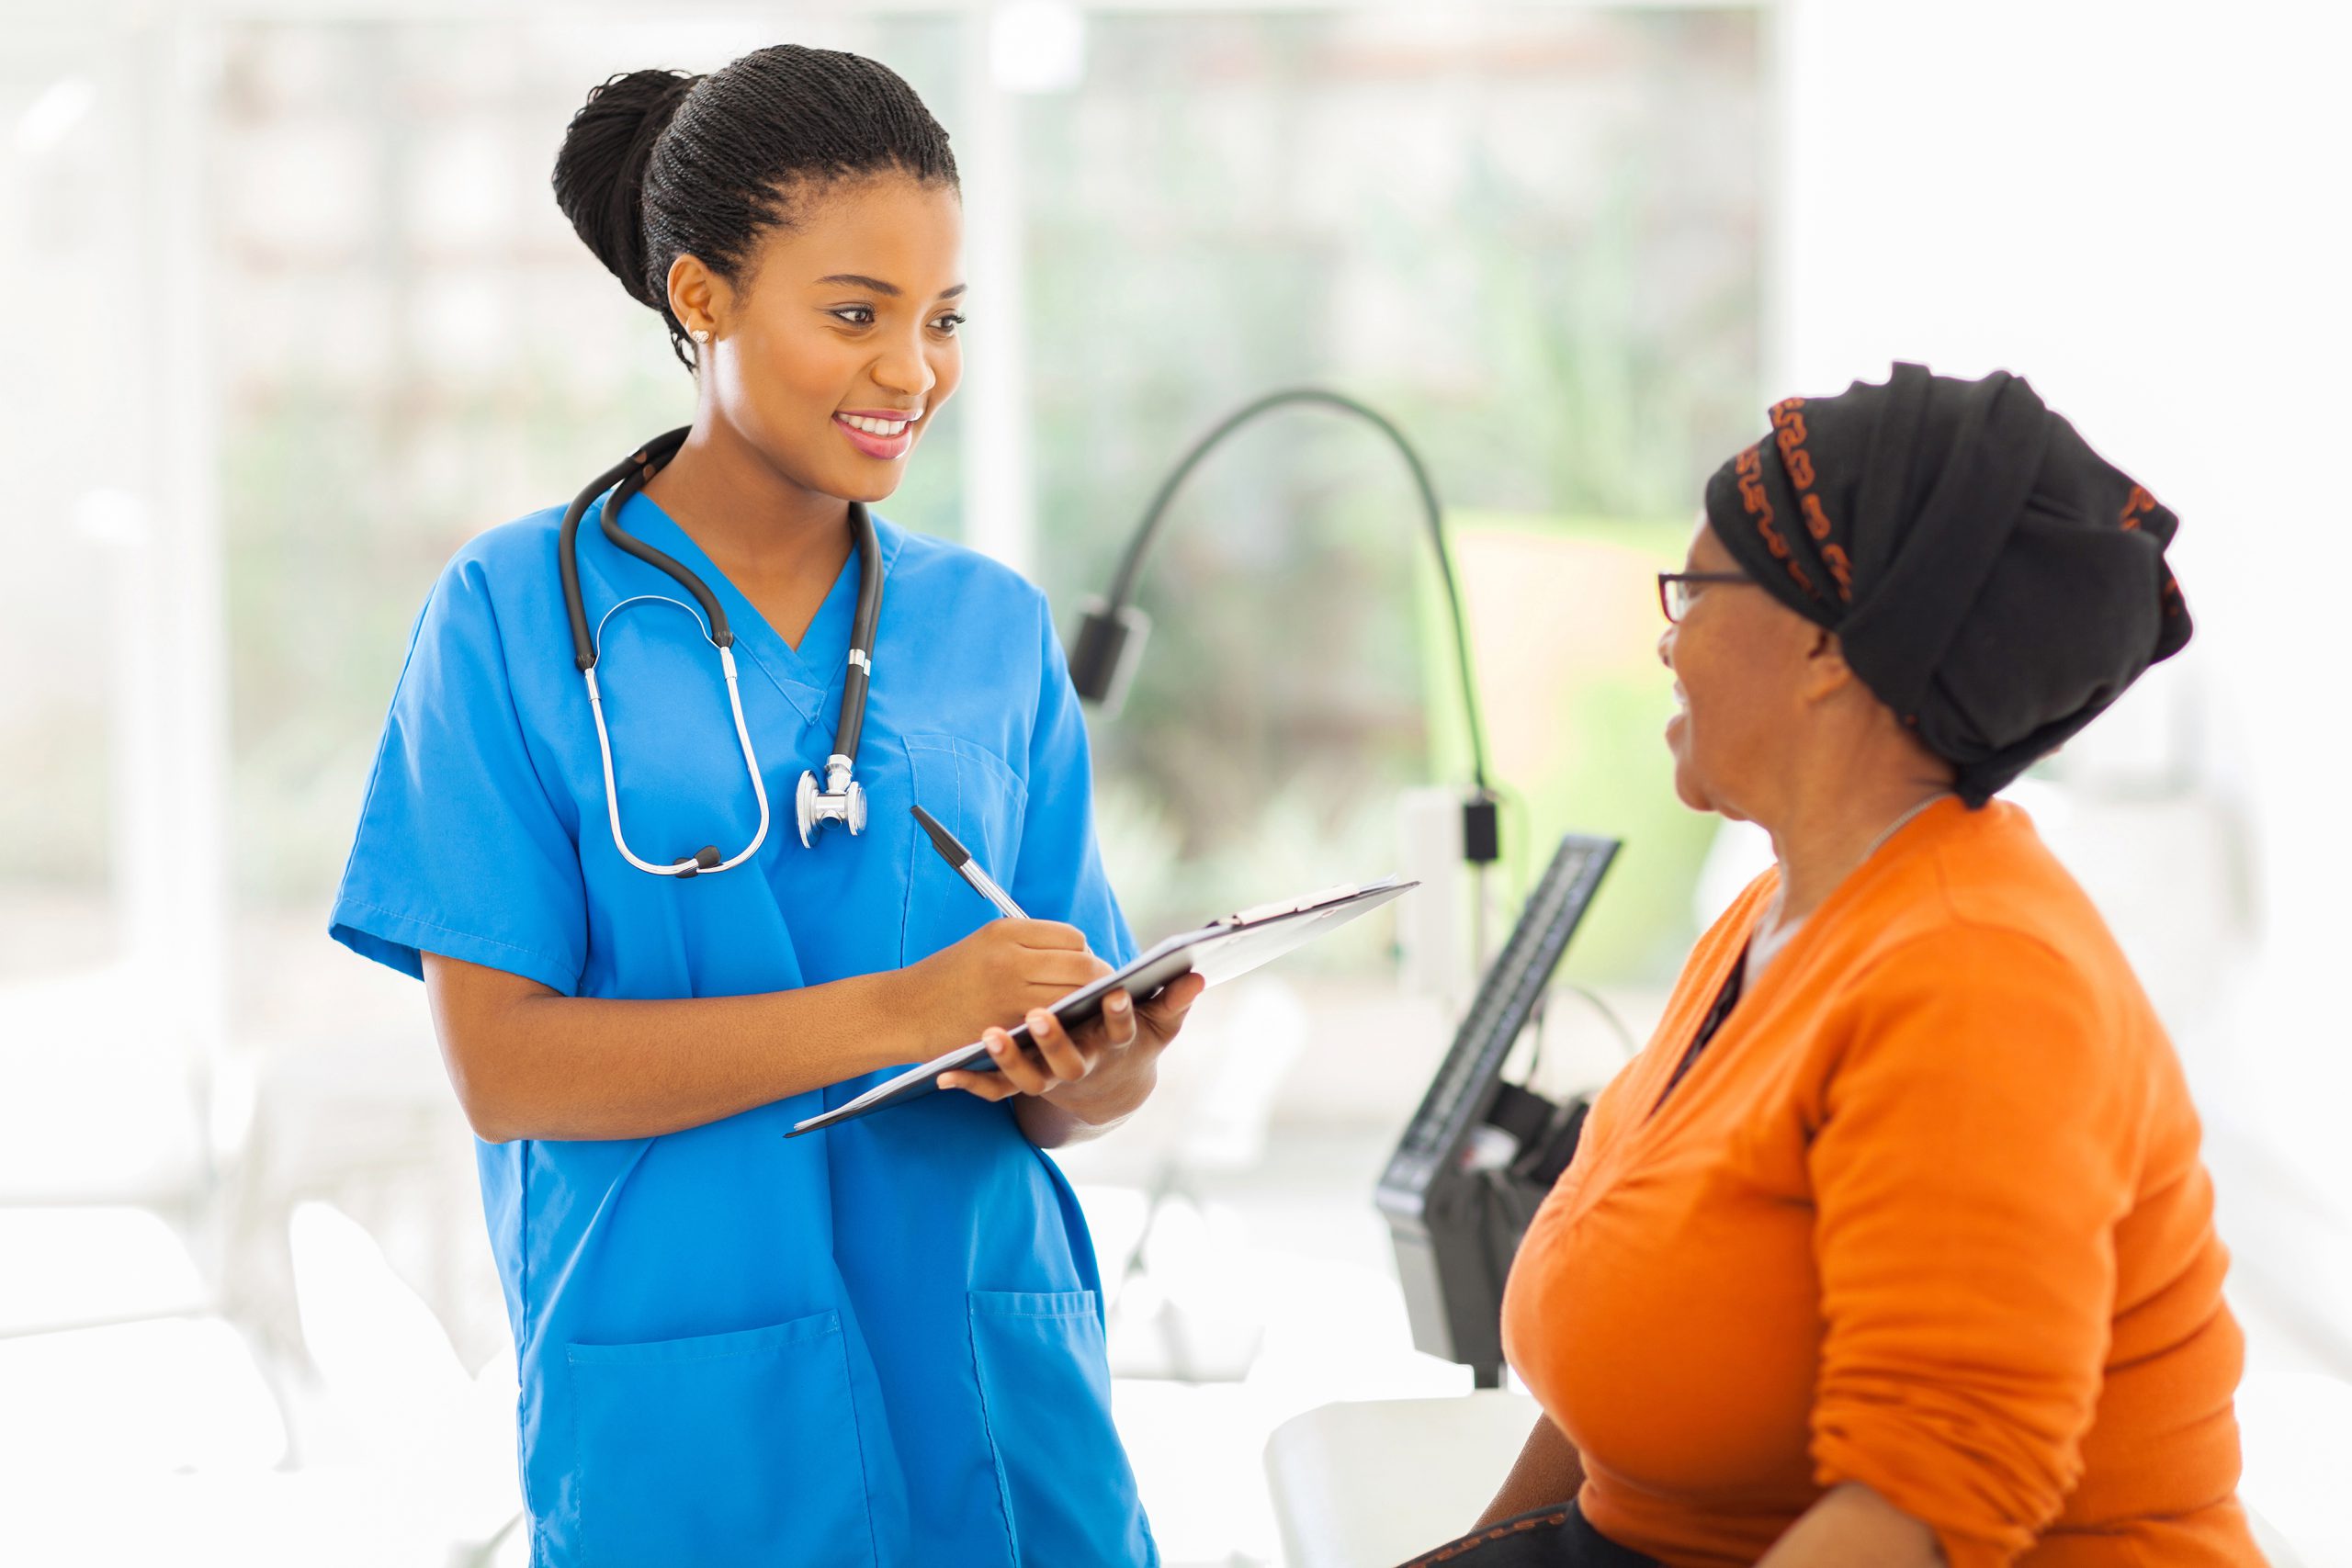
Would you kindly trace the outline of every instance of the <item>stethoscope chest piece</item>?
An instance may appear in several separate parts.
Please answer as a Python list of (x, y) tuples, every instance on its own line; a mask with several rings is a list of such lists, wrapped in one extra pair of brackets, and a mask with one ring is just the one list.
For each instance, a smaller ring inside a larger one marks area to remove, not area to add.
[(826, 786), (821, 789), (814, 771), (803, 771), (796, 794), (796, 812), (800, 840), (804, 847), (812, 847), (815, 839), (828, 824), (841, 823), (854, 838), (864, 833), (867, 818), (865, 795), (862, 785), (850, 777), (848, 759), (837, 755), (828, 761)]

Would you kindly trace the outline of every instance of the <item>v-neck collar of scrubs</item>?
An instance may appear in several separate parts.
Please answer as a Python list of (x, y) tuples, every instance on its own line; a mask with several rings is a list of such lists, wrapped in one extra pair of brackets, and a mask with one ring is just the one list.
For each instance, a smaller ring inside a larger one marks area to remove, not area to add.
[[(758, 667), (808, 723), (817, 722), (835, 687), (842, 682), (863, 566), (854, 547), (797, 646), (787, 643), (675, 519), (642, 491), (632, 496), (622, 513), (623, 528), (675, 558), (705, 581), (718, 598), (735, 633), (738, 655)], [(874, 519), (888, 600), (887, 582), (904, 536), (899, 529), (877, 517)]]

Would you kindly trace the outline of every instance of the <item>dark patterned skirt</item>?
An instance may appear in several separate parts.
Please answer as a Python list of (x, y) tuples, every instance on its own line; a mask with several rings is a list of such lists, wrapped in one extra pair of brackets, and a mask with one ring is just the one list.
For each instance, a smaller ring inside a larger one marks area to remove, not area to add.
[(1662, 1568), (1657, 1560), (1607, 1539), (1587, 1521), (1574, 1501), (1518, 1515), (1436, 1548), (1404, 1563), (1399, 1568), (1435, 1568), (1461, 1564), (1467, 1568)]

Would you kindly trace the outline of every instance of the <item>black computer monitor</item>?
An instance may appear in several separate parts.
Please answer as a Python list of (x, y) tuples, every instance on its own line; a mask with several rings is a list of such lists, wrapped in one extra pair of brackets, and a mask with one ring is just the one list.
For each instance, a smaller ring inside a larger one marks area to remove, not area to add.
[[(1580, 1130), (1583, 1104), (1558, 1106), (1501, 1078), (1509, 1053), (1533, 1014), (1621, 843), (1613, 839), (1565, 836), (1504, 948), (1486, 976), (1418, 1111), (1408, 1124), (1378, 1183), (1375, 1200), (1388, 1222), (1417, 1348), (1471, 1366), (1479, 1386), (1498, 1386), (1502, 1368), (1499, 1321), (1502, 1288), (1517, 1245)], [(1482, 1124), (1499, 1125), (1516, 1140), (1520, 1156), (1504, 1163), (1471, 1162), (1473, 1132)]]

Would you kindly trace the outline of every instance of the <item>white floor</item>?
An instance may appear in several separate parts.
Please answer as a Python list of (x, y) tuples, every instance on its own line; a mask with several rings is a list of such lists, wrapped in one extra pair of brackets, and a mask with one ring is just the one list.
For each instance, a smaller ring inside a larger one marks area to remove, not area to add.
[[(0, 1340), (0, 1562), (89, 1568), (116, 1563), (318, 1564), (523, 1564), (520, 1537), (498, 1534), (516, 1509), (511, 1426), (511, 1359), (500, 1354), (469, 1374), (435, 1319), (364, 1228), (330, 1206), (313, 1202), (295, 1212), (290, 1243), (303, 1334), (318, 1381), (291, 1393), (303, 1451), (288, 1459), (289, 1428), (245, 1338), (217, 1315), (174, 1317)], [(1414, 1352), (1369, 1191), (1385, 1135), (1321, 1132), (1284, 1137), (1257, 1169), (1192, 1182), (1194, 1197), (1163, 1206), (1140, 1272), (1113, 1295), (1114, 1369), (1163, 1375), (1180, 1352), (1202, 1382), (1120, 1375), (1114, 1405), (1170, 1564), (1272, 1563), (1279, 1557), (1259, 1458), (1267, 1434), (1287, 1416), (1333, 1399), (1438, 1395), (1467, 1389), (1466, 1371)], [(46, 1280), (83, 1275), (82, 1300), (108, 1286), (133, 1307), (164, 1307), (196, 1283), (187, 1248), (160, 1220), (131, 1209), (0, 1212), (0, 1254), (12, 1261), (1, 1303), (26, 1323)], [(1107, 1271), (1115, 1274), (1140, 1230), (1147, 1201), (1137, 1189), (1086, 1182), (1081, 1188)]]
[[(472, 1157), (409, 983), (353, 963), (332, 972), (333, 994), (309, 997), (281, 983), (255, 990), (259, 1092), (221, 1136), (238, 1150), (234, 1170), (211, 1172), (162, 1103), (186, 1088), (171, 1066), (135, 1055), (160, 1032), (136, 1015), (137, 993), (100, 972), (15, 991), (0, 1043), (0, 1081), (43, 1084), (43, 1093), (0, 1105), (0, 1565), (88, 1568), (137, 1563), (518, 1568), (510, 1351), (475, 1192)], [(1170, 1568), (1277, 1563), (1280, 1553), (1261, 1459), (1267, 1435), (1288, 1416), (1332, 1401), (1442, 1396), (1468, 1389), (1466, 1371), (1414, 1352), (1372, 1185), (1446, 1033), (1433, 1010), (1359, 985), (1238, 983), (1170, 1056), (1155, 1103), (1116, 1135), (1064, 1157), (1089, 1213), (1110, 1292), (1115, 1408)], [(2251, 1348), (2243, 1392), (2246, 1498), (2291, 1540), (2302, 1568), (2352, 1568), (2352, 1388), (2294, 1317), (2296, 1274), (2242, 1269), (2232, 1280)], [(2230, 1168), (2239, 1146), (2214, 1142), (2225, 1237), (2256, 1239), (2264, 1257), (2307, 1257), (2329, 1245), (2324, 1229), (2257, 1236), (2292, 1209)], [(1603, 1077), (1622, 1054), (1612, 1032), (1577, 1002), (1551, 1023), (1542, 1077), (1554, 1093)], [(1125, 1270), (1153, 1190), (1179, 1166), (1187, 1173), (1158, 1212), (1137, 1273)], [(1638, 1031), (1657, 998), (1611, 997)], [(200, 1180), (215, 1183), (209, 1206), (183, 1196)]]
[[(297, 1394), (309, 1453), (287, 1466), (288, 1430), (246, 1339), (216, 1316), (168, 1319), (0, 1340), (0, 1562), (94, 1568), (115, 1563), (417, 1565), (523, 1564), (523, 1542), (500, 1531), (514, 1514), (510, 1362), (499, 1356), (469, 1375), (436, 1320), (356, 1222), (321, 1203), (298, 1211), (291, 1241), (302, 1323), (320, 1385)], [(1443, 1395), (1467, 1389), (1466, 1372), (1412, 1351), (1383, 1228), (1367, 1200), (1387, 1131), (1326, 1127), (1280, 1131), (1256, 1167), (1191, 1180), (1193, 1196), (1164, 1208), (1140, 1275), (1114, 1299), (1114, 1371), (1166, 1373), (1172, 1321), (1199, 1382), (1124, 1374), (1115, 1382), (1115, 1407), (1170, 1567), (1277, 1563), (1280, 1552), (1260, 1461), (1267, 1433), (1289, 1416), (1332, 1400)], [(2352, 1564), (2352, 1525), (2341, 1505), (2352, 1462), (2352, 1387), (2311, 1361), (2255, 1299), (2239, 1301), (2253, 1345), (2241, 1404), (2246, 1437), (2245, 1495), (2290, 1541), (2304, 1568)], [(192, 1280), (187, 1252), (161, 1223), (129, 1210), (0, 1213), (5, 1304), (19, 1308), (46, 1281), (72, 1276), (153, 1305)], [(1107, 1271), (1115, 1271), (1140, 1225), (1145, 1201), (1137, 1189), (1087, 1181), (1084, 1157), (1074, 1159)]]

